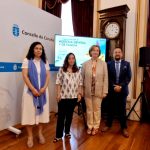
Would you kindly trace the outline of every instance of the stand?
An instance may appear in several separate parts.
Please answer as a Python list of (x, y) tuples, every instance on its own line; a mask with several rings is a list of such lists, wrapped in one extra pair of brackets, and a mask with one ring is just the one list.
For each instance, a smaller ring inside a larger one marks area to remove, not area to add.
[(85, 128), (87, 128), (87, 126), (84, 112), (83, 103), (81, 103), (85, 101), (84, 100), (83, 98), (80, 102), (77, 102), (78, 110), (78, 112), (73, 111), (76, 113), (80, 116), (82, 116)]
[[(84, 112), (86, 112), (84, 110), (83, 103), (81, 103), (85, 101), (84, 100), (83, 98), (80, 102), (77, 102), (78, 110), (78, 112), (74, 111), (74, 112), (83, 118), (83, 120), (85, 128), (87, 128), (86, 120)], [(55, 116), (59, 115), (58, 114), (58, 113), (59, 112), (55, 113)]]
[(144, 79), (146, 71), (145, 67), (144, 69), (143, 82), (141, 84), (141, 91), (142, 91), (139, 95), (137, 99), (131, 109), (126, 117), (127, 117), (127, 120), (132, 112), (133, 110), (137, 116), (140, 120), (141, 121), (142, 121), (142, 117), (139, 116), (135, 110), (136, 109), (134, 109), (139, 100), (141, 100), (142, 104), (145, 104), (146, 106), (147, 111), (149, 116), (150, 116), (150, 108), (149, 107), (147, 98), (145, 93), (143, 89), (145, 89), (143, 87)]
[(21, 130), (18, 129), (11, 126), (10, 126), (6, 129), (16, 134), (16, 138), (17, 137), (21, 134)]
[[(141, 101), (145, 102), (146, 106), (147, 106), (147, 110), (150, 110), (148, 108), (148, 102), (146, 96), (144, 92), (141, 92), (138, 97), (134, 104), (129, 112), (127, 116), (127, 120), (132, 112), (133, 110), (137, 116), (140, 120), (141, 122), (142, 119), (137, 113), (134, 108), (135, 108), (135, 107), (139, 100), (143, 100)], [(149, 112), (150, 111), (148, 111), (148, 112)]]

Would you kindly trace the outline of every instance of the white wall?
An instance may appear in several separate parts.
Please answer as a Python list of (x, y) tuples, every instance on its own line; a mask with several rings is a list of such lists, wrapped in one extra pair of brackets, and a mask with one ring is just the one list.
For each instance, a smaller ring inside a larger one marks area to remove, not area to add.
[[(7, 128), (8, 126), (12, 126), (20, 123), (21, 117), (21, 105), (23, 89), (23, 85), (24, 85), (22, 77), (20, 68), (21, 64), (27, 53), (30, 45), (35, 41), (39, 41), (43, 44), (48, 60), (50, 64), (54, 64), (54, 34), (61, 34), (61, 19), (50, 14), (38, 8), (32, 6), (26, 3), (17, 0), (9, 1), (11, 0), (6, 0), (1, 2), (0, 7), (0, 18), (6, 17), (0, 24), (0, 34), (1, 38), (0, 51), (0, 93), (1, 97), (0, 102), (0, 130)], [(56, 111), (57, 107), (57, 104), (55, 96), (55, 84), (56, 72), (50, 71), (51, 78), (49, 86), (50, 100), (50, 111)], [(34, 17), (34, 22), (33, 20)]]
[[(136, 54), (138, 58), (138, 59), (134, 59), (138, 61), (139, 60), (139, 48), (143, 46), (146, 46), (147, 36), (147, 25), (149, 13), (149, 0), (138, 0), (138, 10), (139, 8), (138, 14), (138, 18), (137, 27), (138, 25), (137, 31), (138, 29), (137, 36), (137, 41), (136, 45), (137, 47), (136, 52), (137, 50)], [(141, 91), (141, 83), (143, 76), (143, 68), (139, 67), (138, 68), (138, 63), (137, 65), (135, 61), (135, 65), (136, 79), (135, 81), (136, 85), (136, 97), (138, 96)]]
[(21, 0), (19, 1), (24, 1), (34, 6), (35, 6), (39, 7), (40, 5), (40, 0)]

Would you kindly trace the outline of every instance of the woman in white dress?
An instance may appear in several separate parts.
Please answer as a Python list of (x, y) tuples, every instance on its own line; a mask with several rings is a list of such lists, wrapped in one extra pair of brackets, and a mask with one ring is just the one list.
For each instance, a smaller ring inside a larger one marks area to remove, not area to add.
[(22, 100), (22, 119), (21, 121), (22, 125), (26, 125), (27, 132), (28, 136), (27, 145), (29, 148), (33, 147), (33, 135), (32, 131), (33, 125), (38, 125), (38, 131), (39, 143), (43, 144), (45, 143), (45, 139), (42, 132), (43, 128), (42, 123), (48, 123), (49, 121), (49, 100), (48, 85), (50, 76), (49, 71), (50, 70), (48, 62), (46, 58), (46, 57), (43, 45), (39, 42), (33, 42), (30, 47), (27, 55), (23, 62), (22, 67), (22, 71), (23, 79), (25, 83)]

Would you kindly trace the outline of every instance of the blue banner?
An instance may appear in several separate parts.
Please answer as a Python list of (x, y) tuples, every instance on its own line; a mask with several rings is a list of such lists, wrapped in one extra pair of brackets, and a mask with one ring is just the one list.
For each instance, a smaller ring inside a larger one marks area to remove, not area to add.
[[(16, 63), (4, 62), (0, 62), (0, 72), (21, 72), (22, 70), (21, 65), (22, 67), (22, 63)], [(48, 65), (50, 66), (50, 71), (58, 71), (59, 67), (55, 67), (55, 65), (53, 64)]]

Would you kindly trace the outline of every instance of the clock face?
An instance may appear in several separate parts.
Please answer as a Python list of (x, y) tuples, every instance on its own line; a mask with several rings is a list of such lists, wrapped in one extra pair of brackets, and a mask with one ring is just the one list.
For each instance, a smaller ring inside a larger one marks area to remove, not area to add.
[(105, 31), (104, 32), (106, 37), (110, 39), (116, 38), (119, 34), (120, 32), (120, 27), (118, 23), (116, 22), (112, 22), (108, 23), (105, 27)]

